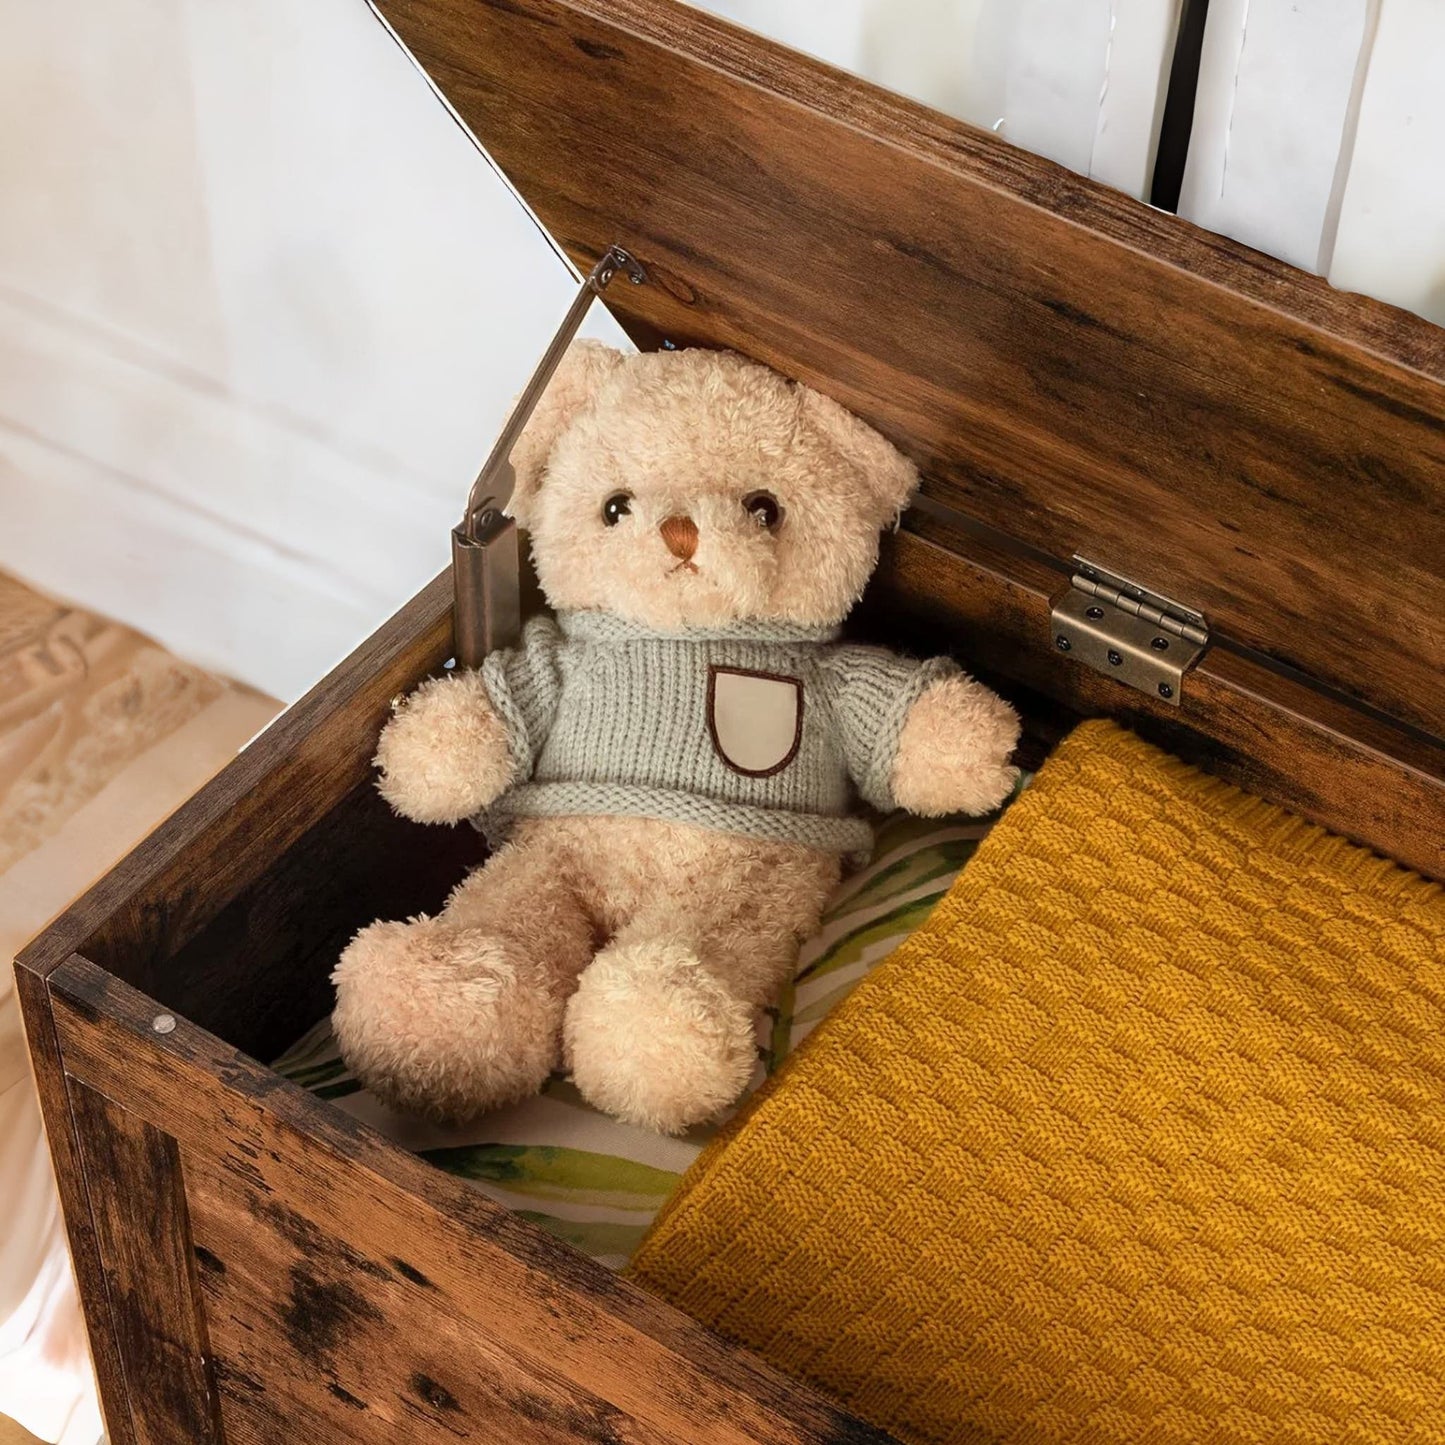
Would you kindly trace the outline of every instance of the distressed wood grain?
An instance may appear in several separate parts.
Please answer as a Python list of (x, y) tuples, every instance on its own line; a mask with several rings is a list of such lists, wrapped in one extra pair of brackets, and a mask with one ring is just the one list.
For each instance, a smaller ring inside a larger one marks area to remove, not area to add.
[[(584, 263), (618, 240), (648, 263), (655, 285), (611, 296), (637, 337), (733, 345), (833, 394), (891, 435), (922, 464), (929, 503), (888, 546), (859, 624), (890, 641), (956, 651), (1027, 704), (1035, 743), (1082, 714), (1107, 712), (1243, 785), (1432, 874), (1445, 871), (1442, 490), (1445, 485), (1445, 333), (1158, 214), (933, 113), (673, 3), (620, 0), (382, 0), (388, 15), (571, 253)], [(203, 1327), (226, 1436), (232, 1442), (474, 1439), (808, 1445), (883, 1437), (255, 1062), (325, 1010), (330, 959), (348, 929), (375, 913), (429, 906), (475, 855), (476, 838), (399, 824), (370, 793), (370, 756), (390, 699), (439, 666), (450, 652), (450, 586), (442, 577), (310, 693), (21, 956), (20, 987), (113, 1438), (122, 1445), (162, 1438), (135, 1409), (130, 1354), (178, 1361), (182, 1395), (167, 1415), (208, 1438), (207, 1386), (184, 1375)], [(1204, 609), (1224, 640), (1189, 678), (1177, 712), (1059, 658), (1048, 635), (1048, 603), (1075, 548)], [(162, 1180), (161, 1210), (92, 1187), (112, 1160)], [(140, 1293), (134, 1328), (113, 1316), (110, 1289), (125, 1279)], [(1261, 664), (1260, 653), (1315, 677), (1321, 688)], [(163, 1005), (182, 1017), (172, 1034), (149, 1027)], [(145, 1294), (144, 1266), (159, 1262), (164, 1284)], [(194, 1275), (177, 1266), (176, 1240), (194, 1254)]]
[(282, 1198), (264, 1181), (241, 1178), (221, 1163), (188, 1169), (189, 1198), (212, 1338), (232, 1434), (284, 1435), (289, 1431), (379, 1445), (404, 1437), (410, 1442), (514, 1439), (550, 1445), (589, 1439), (659, 1445), (674, 1439), (587, 1392), (542, 1362), (525, 1364), (491, 1341), (477, 1325), (478, 1301), (493, 1289), (486, 1277), (475, 1279), (459, 1298), (411, 1260), (428, 1252), (408, 1239), (393, 1246), (401, 1254), (368, 1254), (338, 1236), (334, 1222), (316, 1220)]
[(119, 1340), (107, 1303), (107, 1284), (84, 1167), (78, 1123), (72, 1114), (72, 1103), (57, 1038), (48, 980), (31, 970), (16, 969), (16, 991), (57, 1186), (75, 1276), (84, 1311), (91, 1358), (95, 1371), (106, 1434), (110, 1445), (138, 1445), (131, 1419)]
[(1398, 717), (1445, 736), (1445, 332), (1383, 304), (1332, 291), (1321, 281), (1151, 209), (985, 134), (695, 11), (663, 0), (380, 0), (385, 15), (543, 221), (582, 264), (619, 241), (643, 260), (657, 284), (608, 293), (609, 305), (647, 335), (735, 347), (825, 390), (881, 428), (919, 462), (933, 496), (1064, 560), (1076, 551), (1200, 609), (1224, 632)]
[[(141, 1119), (162, 1120), (186, 1158), (209, 1331), (217, 1343), (224, 1426), (240, 1440), (280, 1440), (275, 1424), (293, 1402), (316, 1440), (372, 1439), (370, 1417), (405, 1420), (418, 1438), (494, 1440), (688, 1441), (690, 1445), (881, 1445), (890, 1439), (563, 1244), (184, 1021), (164, 1036), (151, 1032), (152, 1001), (77, 955), (50, 976), (57, 1035), (70, 1077), (92, 1087), (99, 1081)], [(133, 1205), (124, 1227), (146, 1236), (145, 1212)]]
[(164, 964), (306, 833), (371, 776), (371, 755), (392, 698), (444, 663), (451, 650), (451, 584), (444, 573), (330, 673), (80, 899), (19, 957), (19, 965), (43, 975), (81, 945), (123, 976), (144, 978), (150, 969)]
[(174, 1138), (87, 1085), (71, 1081), (71, 1106), (96, 1226), (96, 1236), (104, 1279), (104, 1307), (108, 1308), (124, 1374), (131, 1427), (137, 1445), (224, 1445), (208, 1345), (199, 1302), (179, 1154)]
[(1177, 709), (1065, 658), (1051, 645), (1050, 604), (1067, 585), (1067, 576), (1031, 558), (1009, 551), (935, 518), (920, 515), (887, 542), (858, 623), (867, 634), (895, 643), (911, 640), (922, 652), (949, 646), (970, 666), (1037, 713), (1041, 703), (1062, 708), (1071, 718), (1112, 715), (1161, 746), (1243, 787), (1434, 878), (1445, 878), (1445, 746), (1357, 710), (1217, 646), (1186, 677)]
[(394, 815), (368, 776), (283, 852), (169, 958), (156, 954), (127, 979), (166, 1007), (215, 1032), (257, 1059), (275, 1059), (330, 1010), (335, 997), (329, 977), (343, 948), (360, 928), (378, 918), (402, 918), (439, 910), (449, 893), (485, 855), (485, 841), (472, 826), (424, 827)]

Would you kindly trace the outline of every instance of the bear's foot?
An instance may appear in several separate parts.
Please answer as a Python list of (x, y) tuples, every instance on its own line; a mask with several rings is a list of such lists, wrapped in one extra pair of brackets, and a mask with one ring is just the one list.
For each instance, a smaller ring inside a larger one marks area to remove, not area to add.
[(389, 1106), (446, 1123), (464, 1122), (487, 1110), (531, 1096), (544, 1084), (558, 1060), (562, 1004), (552, 977), (509, 944), (478, 929), (448, 928), (442, 920), (423, 918), (408, 923), (378, 922), (362, 930), (343, 953), (332, 976), (338, 993), (332, 1024), (344, 1058), (362, 1082)]
[(669, 1135), (713, 1118), (739, 1097), (753, 1073), (757, 1054), (751, 1010), (731, 994), (709, 973), (694, 951), (676, 941), (617, 942), (602, 951), (583, 972), (576, 992), (567, 1005), (564, 1029), (566, 1057), (578, 1089), (591, 1104), (621, 1120)]

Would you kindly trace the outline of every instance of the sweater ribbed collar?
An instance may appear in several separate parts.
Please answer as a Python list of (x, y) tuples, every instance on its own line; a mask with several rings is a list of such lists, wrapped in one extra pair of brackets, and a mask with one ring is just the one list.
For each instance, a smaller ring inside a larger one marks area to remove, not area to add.
[(837, 639), (842, 629), (838, 626), (805, 625), (766, 619), (738, 621), (707, 627), (667, 629), (654, 627), (599, 611), (571, 611), (557, 613), (558, 626), (569, 640), (610, 643), (646, 639), (697, 642), (740, 640), (770, 643), (826, 643)]

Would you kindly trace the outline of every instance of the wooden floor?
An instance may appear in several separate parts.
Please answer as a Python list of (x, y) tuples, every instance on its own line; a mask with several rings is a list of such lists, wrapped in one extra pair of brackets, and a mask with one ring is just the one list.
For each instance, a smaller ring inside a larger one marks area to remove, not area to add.
[(199, 669), (178, 660), (126, 628), (40, 597), (9, 578), (0, 577), (0, 874), (55, 833), (69, 817), (129, 763), (216, 700), (226, 685)]
[[(41, 596), (0, 573), (0, 969), (0, 1016), (15, 1005), (9, 984), (9, 958), (63, 906), (167, 815), (280, 710), (278, 703), (187, 664), (126, 627)], [(33, 1445), (33, 1436), (0, 1415), (0, 1445)], [(0, 1056), (0, 1087), (17, 1078), (28, 1089), (24, 1060)], [(19, 1026), (0, 1028), (0, 1044), (19, 1049)], [(73, 1316), (67, 1329), (79, 1350), (80, 1320)], [(13, 1166), (0, 1139), (0, 1171)]]
[(0, 1415), (0, 1445), (39, 1445), (35, 1438), (21, 1427), (12, 1421)]
[[(153, 784), (149, 797), (168, 811), (183, 798), (170, 796), (176, 769), (163, 766), (184, 742), (216, 766), (279, 710), (279, 704), (183, 661), (126, 627), (47, 598), (0, 573), (0, 888), (8, 870), (56, 836), (81, 809), (138, 765)], [(115, 820), (117, 853), (139, 839), (134, 828), (144, 821), (147, 828), (163, 817), (140, 805), (132, 818), (122, 810)]]

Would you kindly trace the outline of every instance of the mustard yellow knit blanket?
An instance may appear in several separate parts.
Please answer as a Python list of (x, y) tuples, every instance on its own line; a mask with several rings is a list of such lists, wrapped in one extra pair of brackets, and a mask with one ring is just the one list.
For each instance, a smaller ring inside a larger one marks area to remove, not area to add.
[(692, 1170), (634, 1259), (639, 1282), (908, 1442), (1256, 1442), (1445, 1443), (1445, 891), (1189, 767), (1108, 723), (1087, 723), (1066, 740), (987, 840), (929, 922), (858, 988)]

